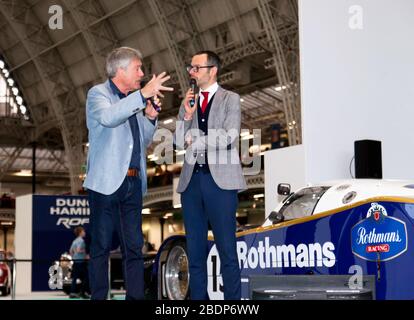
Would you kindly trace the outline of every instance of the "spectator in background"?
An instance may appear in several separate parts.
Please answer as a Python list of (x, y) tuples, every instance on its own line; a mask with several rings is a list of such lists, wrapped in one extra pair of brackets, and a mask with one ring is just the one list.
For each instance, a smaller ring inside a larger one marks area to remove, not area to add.
[[(72, 268), (72, 282), (71, 289), (70, 298), (77, 298), (81, 297), (87, 299), (91, 298), (88, 294), (89, 288), (88, 273), (87, 262), (88, 256), (86, 252), (86, 245), (84, 239), (86, 233), (83, 227), (75, 227), (74, 231), (76, 238), (72, 243), (70, 249), (70, 253), (74, 262)], [(79, 295), (77, 292), (77, 279), (81, 279), (81, 286)]]
[(143, 236), (144, 242), (142, 249), (142, 253), (145, 254), (146, 254), (152, 251), (155, 251), (155, 248), (153, 244), (149, 242), (146, 236), (145, 235)]

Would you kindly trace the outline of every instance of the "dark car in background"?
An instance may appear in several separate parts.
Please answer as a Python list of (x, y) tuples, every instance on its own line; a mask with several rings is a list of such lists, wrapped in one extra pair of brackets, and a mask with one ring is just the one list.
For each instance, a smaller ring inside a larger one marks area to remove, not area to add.
[(0, 291), (3, 296), (10, 294), (11, 288), (11, 273), (9, 265), (7, 261), (5, 261), (6, 259), (6, 255), (5, 251), (0, 251)]

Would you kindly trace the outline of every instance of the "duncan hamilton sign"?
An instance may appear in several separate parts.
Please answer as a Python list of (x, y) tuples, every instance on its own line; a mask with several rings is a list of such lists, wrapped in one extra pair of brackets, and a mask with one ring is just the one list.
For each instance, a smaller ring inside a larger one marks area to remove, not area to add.
[(367, 218), (358, 223), (353, 227), (351, 232), (352, 248), (353, 254), (365, 260), (372, 261), (385, 261), (393, 259), (400, 255), (407, 250), (407, 236), (406, 223), (394, 217), (389, 217), (385, 208), (385, 207), (376, 203), (372, 203), (367, 213)]
[(55, 260), (59, 259), (62, 253), (68, 252), (72, 241), (75, 237), (73, 230), (78, 226), (83, 226), (87, 231), (88, 236), (89, 214), (89, 206), (87, 196), (49, 196), (33, 195), (33, 220), (32, 257), (33, 261), (32, 266), (32, 291), (45, 291), (49, 290), (48, 282), (49, 278), (48, 270)]
[(55, 199), (56, 201), (55, 205), (50, 207), (50, 216), (57, 216), (56, 226), (63, 226), (68, 229), (70, 229), (73, 227), (84, 225), (89, 223), (89, 216), (90, 214), (88, 201), (86, 197), (82, 198), (75, 197), (65, 198), (60, 197)]

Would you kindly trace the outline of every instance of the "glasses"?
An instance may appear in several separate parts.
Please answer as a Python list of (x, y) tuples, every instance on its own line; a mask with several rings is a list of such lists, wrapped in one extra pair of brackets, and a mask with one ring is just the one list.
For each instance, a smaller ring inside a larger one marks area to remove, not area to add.
[(196, 66), (189, 65), (185, 67), (187, 68), (186, 69), (189, 74), (192, 70), (196, 73), (198, 73), (200, 69), (205, 68), (210, 68), (215, 67), (214, 65), (204, 66)]

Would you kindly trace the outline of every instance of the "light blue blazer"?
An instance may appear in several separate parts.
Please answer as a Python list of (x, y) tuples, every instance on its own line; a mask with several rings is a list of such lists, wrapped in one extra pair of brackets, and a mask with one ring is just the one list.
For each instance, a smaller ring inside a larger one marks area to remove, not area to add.
[(86, 102), (86, 115), (87, 127), (89, 131), (89, 148), (87, 162), (87, 175), (83, 185), (86, 188), (107, 195), (114, 193), (121, 185), (125, 178), (128, 170), (131, 159), (133, 146), (133, 139), (128, 119), (131, 116), (135, 114), (137, 120), (140, 133), (140, 144), (141, 148), (140, 159), (140, 175), (142, 183), (142, 192), (144, 196), (147, 190), (146, 153), (146, 149), (151, 144), (157, 125), (157, 121), (154, 125), (149, 119), (145, 117), (142, 111), (145, 107), (139, 91), (134, 92), (124, 99), (120, 99), (116, 93), (112, 90), (109, 80), (105, 82), (95, 86), (89, 90)]

